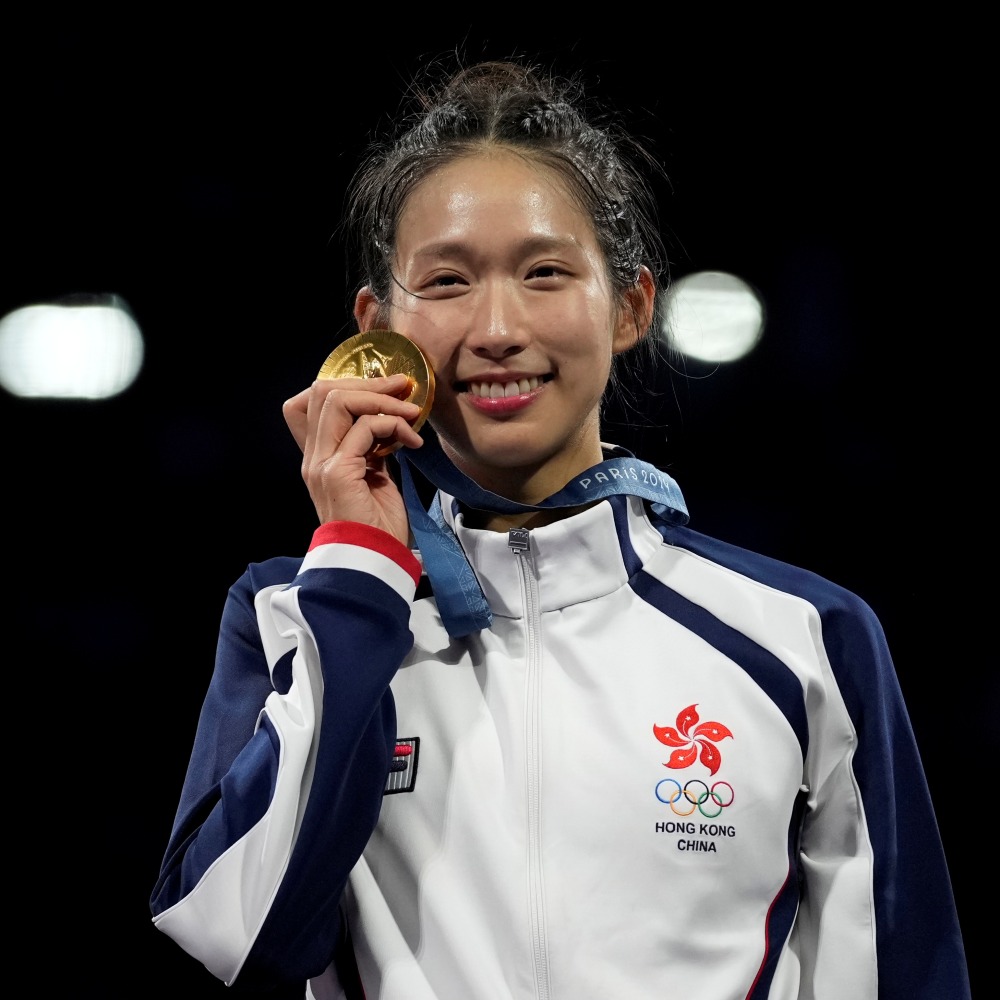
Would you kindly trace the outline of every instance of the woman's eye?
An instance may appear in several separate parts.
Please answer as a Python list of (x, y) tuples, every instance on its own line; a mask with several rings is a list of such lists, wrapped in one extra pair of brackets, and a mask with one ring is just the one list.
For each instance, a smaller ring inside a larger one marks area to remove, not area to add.
[(454, 274), (444, 274), (433, 277), (429, 283), (431, 287), (448, 287), (465, 284), (464, 280), (458, 275)]
[(459, 274), (449, 272), (430, 276), (421, 282), (419, 294), (434, 297), (447, 297), (464, 292), (468, 286), (468, 281)]
[(528, 279), (547, 279), (559, 277), (563, 273), (557, 266), (549, 264), (539, 265), (531, 269), (528, 273)]
[(470, 283), (460, 274), (449, 272), (441, 274), (433, 274), (421, 280), (415, 293), (418, 297), (439, 298), (450, 298), (454, 295), (460, 295), (468, 289)]

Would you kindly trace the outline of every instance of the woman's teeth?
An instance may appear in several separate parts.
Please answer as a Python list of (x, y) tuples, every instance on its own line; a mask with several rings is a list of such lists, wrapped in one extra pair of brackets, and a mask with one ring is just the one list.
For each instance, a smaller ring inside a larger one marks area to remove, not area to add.
[(529, 392), (537, 388), (542, 382), (541, 378), (535, 376), (505, 383), (491, 382), (468, 382), (468, 390), (471, 394), (486, 398), (498, 398), (515, 396)]

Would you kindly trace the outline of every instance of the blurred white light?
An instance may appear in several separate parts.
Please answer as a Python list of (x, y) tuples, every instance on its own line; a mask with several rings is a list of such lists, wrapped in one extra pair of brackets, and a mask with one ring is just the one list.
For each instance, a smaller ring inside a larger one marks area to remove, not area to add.
[(0, 319), (0, 385), (16, 396), (72, 399), (102, 399), (117, 395), (133, 383), (142, 365), (144, 346), (139, 327), (123, 302), (115, 296), (104, 296), (90, 303), (42, 304), (23, 307)]
[(671, 284), (665, 294), (661, 334), (668, 345), (689, 357), (711, 363), (730, 362), (746, 356), (757, 344), (763, 332), (764, 318), (763, 304), (754, 289), (742, 279), (726, 272), (706, 271), (684, 276)]

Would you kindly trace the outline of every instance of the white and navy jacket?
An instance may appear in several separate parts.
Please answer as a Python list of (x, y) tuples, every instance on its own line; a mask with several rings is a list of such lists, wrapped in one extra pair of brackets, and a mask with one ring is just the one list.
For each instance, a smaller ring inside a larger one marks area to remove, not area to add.
[(946, 865), (917, 750), (880, 625), (860, 598), (808, 572), (657, 520), (637, 497), (615, 496), (575, 516), (531, 532), (528, 552), (512, 552), (503, 533), (467, 530), (450, 497), (442, 505), (483, 587), (495, 618), (490, 629), (460, 640), (448, 637), (431, 596), (416, 598), (421, 565), (409, 550), (379, 530), (342, 522), (321, 526), (306, 557), (254, 563), (231, 589), (224, 613), (217, 657), (174, 827), (152, 903), (155, 924), (221, 979), (246, 985), (302, 981), (304, 996), (399, 1000), (635, 1000), (639, 998), (814, 1000), (960, 1000), (969, 996), (963, 951)]

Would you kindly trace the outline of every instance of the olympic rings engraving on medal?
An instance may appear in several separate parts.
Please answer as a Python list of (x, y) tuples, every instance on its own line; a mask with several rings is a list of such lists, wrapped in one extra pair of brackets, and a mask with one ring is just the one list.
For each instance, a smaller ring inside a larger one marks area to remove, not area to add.
[[(736, 797), (731, 785), (725, 781), (716, 781), (710, 786), (698, 779), (691, 779), (682, 786), (675, 778), (663, 778), (655, 785), (655, 795), (659, 801), (670, 806), (675, 815), (684, 817), (692, 815), (697, 809), (705, 818), (714, 818), (719, 816), (723, 809), (731, 805)], [(668, 797), (660, 793), (663, 785), (673, 785), (675, 790), (667, 793)], [(682, 808), (678, 808), (678, 802), (682, 801)], [(708, 802), (708, 811), (704, 808)], [(685, 807), (690, 803), (690, 808)]]

